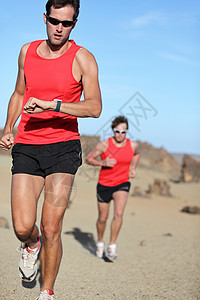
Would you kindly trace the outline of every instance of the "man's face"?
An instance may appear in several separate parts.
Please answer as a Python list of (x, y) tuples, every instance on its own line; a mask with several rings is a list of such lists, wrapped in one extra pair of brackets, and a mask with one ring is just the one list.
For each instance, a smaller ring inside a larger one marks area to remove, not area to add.
[(126, 138), (127, 124), (125, 123), (121, 123), (118, 125), (113, 129), (114, 135), (115, 140), (119, 143), (122, 143)]
[[(60, 23), (56, 25), (51, 24), (51, 22), (47, 20), (47, 17), (45, 13), (44, 16), (44, 21), (47, 26), (47, 33), (48, 39), (50, 43), (53, 47), (58, 47), (58, 48), (62, 46), (66, 43), (69, 38), (69, 36), (74, 25), (73, 25), (69, 27), (64, 27), (62, 23)], [(67, 6), (57, 9), (55, 9), (52, 5), (49, 17), (54, 18), (61, 21), (73, 21), (74, 9), (71, 5), (67, 5)]]

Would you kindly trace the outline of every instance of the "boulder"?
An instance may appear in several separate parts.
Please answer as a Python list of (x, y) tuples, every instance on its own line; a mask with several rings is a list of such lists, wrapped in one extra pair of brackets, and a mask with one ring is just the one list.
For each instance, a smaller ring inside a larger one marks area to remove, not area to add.
[(140, 197), (144, 197), (145, 196), (143, 191), (142, 191), (141, 187), (137, 186), (134, 188), (133, 194), (132, 192), (132, 196)]
[(183, 160), (183, 162), (181, 168), (181, 172), (180, 181), (185, 182), (199, 182), (200, 180), (200, 162), (194, 159), (189, 155), (184, 155)]
[(148, 194), (153, 194), (157, 195), (170, 197), (172, 196), (170, 192), (170, 187), (166, 180), (155, 179), (154, 183), (149, 185), (149, 187), (147, 191), (145, 192)]
[(193, 214), (200, 214), (200, 208), (196, 206), (186, 206), (180, 211), (183, 212)]

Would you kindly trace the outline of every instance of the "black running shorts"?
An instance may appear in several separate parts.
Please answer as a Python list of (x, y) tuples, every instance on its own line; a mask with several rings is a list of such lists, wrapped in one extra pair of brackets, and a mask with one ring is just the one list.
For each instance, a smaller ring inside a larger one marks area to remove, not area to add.
[(102, 202), (109, 203), (113, 198), (113, 193), (119, 191), (124, 191), (129, 192), (131, 184), (129, 183), (131, 182), (125, 182), (121, 184), (116, 186), (110, 187), (102, 185), (98, 183), (97, 186), (97, 198), (98, 202)]
[(15, 144), (12, 150), (12, 175), (22, 173), (39, 176), (45, 177), (53, 173), (62, 173), (75, 174), (79, 167), (82, 163), (82, 158), (81, 145), (79, 140), (74, 140), (70, 141), (62, 142), (52, 144), (40, 145), (35, 145), (23, 144), (19, 143)]

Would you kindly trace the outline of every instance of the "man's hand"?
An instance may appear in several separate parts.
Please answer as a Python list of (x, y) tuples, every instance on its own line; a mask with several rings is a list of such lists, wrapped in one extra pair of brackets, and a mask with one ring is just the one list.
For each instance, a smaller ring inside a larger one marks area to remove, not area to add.
[(135, 168), (131, 168), (130, 171), (130, 175), (129, 173), (130, 178), (134, 178), (136, 176), (136, 172)]
[(25, 105), (24, 108), (24, 113), (30, 114), (35, 113), (42, 113), (42, 112), (51, 110), (52, 112), (56, 107), (56, 102), (52, 101), (46, 101), (42, 100), (32, 97), (31, 96)]
[(114, 167), (116, 163), (116, 161), (113, 157), (112, 159), (110, 155), (104, 160), (103, 161), (103, 167)]
[(0, 149), (5, 150), (9, 150), (12, 146), (14, 142), (14, 136), (12, 132), (8, 132), (10, 133), (5, 133), (0, 140)]

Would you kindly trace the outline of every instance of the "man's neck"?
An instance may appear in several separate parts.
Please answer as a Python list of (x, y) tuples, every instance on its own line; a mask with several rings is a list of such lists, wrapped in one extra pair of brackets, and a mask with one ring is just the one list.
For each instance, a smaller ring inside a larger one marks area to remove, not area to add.
[(117, 147), (121, 147), (125, 146), (126, 142), (126, 139), (125, 139), (121, 141), (117, 141), (114, 136), (113, 139), (112, 139), (115, 146)]
[(54, 45), (53, 45), (47, 40), (46, 39), (38, 48), (38, 54), (42, 57), (48, 59), (53, 59), (62, 56), (71, 46), (71, 42), (69, 40), (63, 45), (58, 45), (60, 46)]

